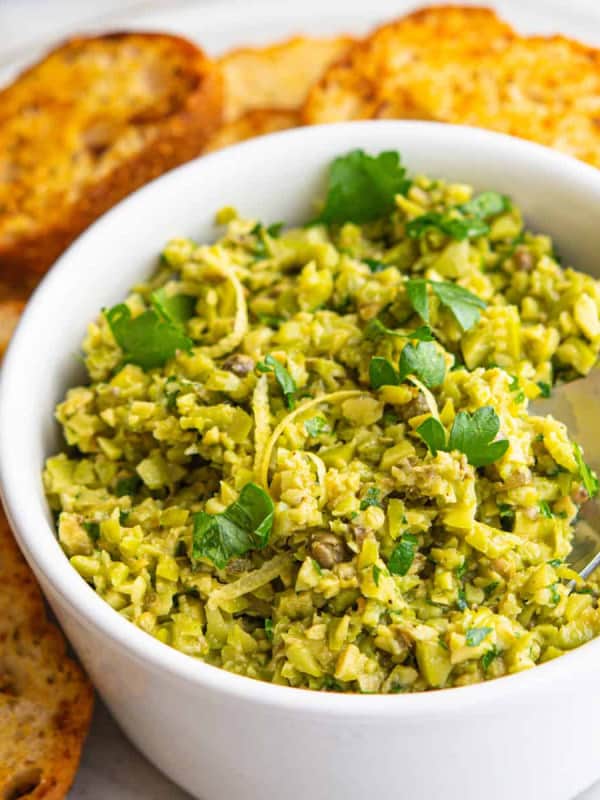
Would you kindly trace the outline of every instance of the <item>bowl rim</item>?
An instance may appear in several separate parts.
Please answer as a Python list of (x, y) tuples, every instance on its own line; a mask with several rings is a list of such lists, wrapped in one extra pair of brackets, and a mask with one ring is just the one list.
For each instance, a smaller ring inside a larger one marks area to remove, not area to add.
[[(29, 337), (29, 324), (50, 288), (60, 283), (89, 237), (102, 235), (116, 217), (141, 204), (147, 195), (158, 191), (169, 182), (176, 182), (183, 171), (196, 170), (200, 163), (226, 163), (266, 150), (274, 140), (305, 138), (307, 146), (314, 137), (339, 137), (346, 142), (352, 141), (352, 131), (376, 126), (420, 133), (434, 131), (451, 142), (454, 137), (469, 138), (475, 147), (480, 145), (507, 153), (516, 153), (544, 164), (549, 172), (560, 173), (583, 185), (592, 186), (600, 198), (600, 171), (571, 157), (532, 142), (478, 128), (432, 122), (387, 120), (337, 123), (299, 128), (258, 137), (197, 158), (155, 179), (130, 195), (97, 220), (64, 252), (33, 293), (8, 347), (0, 373), (0, 491), (9, 520), (21, 549), (34, 570), (42, 574), (53, 592), (62, 598), (80, 625), (94, 628), (97, 634), (127, 651), (131, 658), (173, 681), (183, 680), (198, 688), (202, 687), (251, 702), (312, 714), (327, 713), (342, 716), (370, 717), (375, 716), (429, 717), (484, 710), (510, 696), (520, 703), (566, 678), (571, 685), (576, 674), (589, 668), (592, 655), (600, 661), (600, 637), (578, 647), (559, 658), (526, 671), (473, 685), (397, 695), (324, 692), (278, 685), (232, 673), (189, 656), (159, 641), (124, 618), (94, 591), (69, 563), (67, 557), (56, 559), (39, 534), (31, 534), (43, 521), (31, 512), (26, 497), (19, 489), (19, 477), (11, 467), (11, 376), (20, 370)], [(50, 545), (50, 536), (56, 541), (55, 532), (45, 519), (44, 541)]]

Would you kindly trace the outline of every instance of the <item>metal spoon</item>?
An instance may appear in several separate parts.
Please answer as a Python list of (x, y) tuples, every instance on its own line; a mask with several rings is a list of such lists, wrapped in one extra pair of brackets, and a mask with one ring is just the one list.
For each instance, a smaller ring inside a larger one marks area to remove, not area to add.
[[(595, 368), (587, 377), (555, 387), (549, 398), (539, 398), (530, 404), (530, 412), (539, 415), (551, 415), (566, 425), (572, 439), (583, 444), (586, 461), (592, 469), (600, 474), (600, 368)], [(571, 567), (585, 579), (600, 565), (600, 495), (586, 501), (581, 508), (575, 524), (573, 546), (568, 560)]]

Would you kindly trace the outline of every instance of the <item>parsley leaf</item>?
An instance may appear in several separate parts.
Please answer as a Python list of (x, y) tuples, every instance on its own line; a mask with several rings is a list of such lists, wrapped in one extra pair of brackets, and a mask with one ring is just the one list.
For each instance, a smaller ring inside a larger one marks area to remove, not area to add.
[(395, 547), (389, 559), (388, 566), (390, 573), (402, 576), (406, 575), (413, 562), (417, 546), (417, 538), (415, 534), (405, 533)]
[(285, 402), (288, 409), (293, 409), (295, 406), (295, 395), (297, 388), (295, 381), (285, 367), (276, 359), (272, 355), (268, 354), (263, 361), (257, 364), (257, 369), (261, 372), (273, 372), (278, 383), (283, 393)]
[(117, 481), (115, 488), (115, 494), (119, 497), (128, 495), (133, 496), (142, 483), (141, 478), (137, 475), (133, 475), (126, 478), (122, 478)]
[(386, 335), (394, 336), (400, 338), (417, 340), (422, 341), (433, 341), (434, 339), (431, 330), (428, 326), (421, 326), (415, 330), (404, 333), (391, 329), (386, 326), (377, 318), (372, 318), (365, 327), (363, 331), (364, 337), (371, 340), (376, 340)]
[(180, 324), (166, 317), (154, 307), (133, 318), (127, 304), (122, 303), (103, 311), (114, 338), (123, 352), (125, 362), (135, 364), (145, 369), (149, 369), (162, 366), (175, 355), (177, 350), (190, 350), (193, 345), (192, 340), (188, 338)]
[(372, 571), (373, 581), (378, 588), (379, 584), (379, 580), (382, 572), (381, 568), (377, 565), (376, 564), (372, 566)]
[(269, 495), (255, 483), (248, 483), (243, 487), (238, 498), (222, 513), (211, 515), (203, 511), (193, 514), (192, 558), (196, 559), (202, 557), (209, 559), (217, 568), (223, 569), (233, 555), (242, 555), (253, 549), (260, 549), (267, 544), (273, 524), (274, 505)]
[(445, 306), (452, 314), (463, 331), (466, 331), (473, 327), (480, 320), (480, 311), (486, 308), (486, 303), (475, 295), (457, 284), (445, 282), (432, 281), (430, 285), (443, 306)]
[(503, 530), (509, 532), (513, 531), (515, 520), (515, 513), (513, 507), (508, 504), (502, 503), (498, 506), (499, 511), (500, 523)]
[(363, 262), (369, 267), (371, 273), (378, 273), (388, 269), (391, 265), (380, 261), (380, 260), (372, 258), (362, 258)]
[(457, 593), (457, 601), (456, 603), (457, 607), (460, 611), (464, 611), (468, 606), (465, 592), (463, 588), (460, 588)]
[(553, 518), (553, 514), (547, 501), (543, 500), (539, 504), (539, 509), (542, 516), (549, 519)]
[(277, 238), (281, 233), (284, 226), (284, 222), (277, 222), (269, 225), (266, 229), (267, 234), (273, 238)]
[(588, 466), (583, 457), (583, 451), (579, 444), (575, 443), (574, 446), (574, 454), (578, 467), (580, 477), (589, 496), (592, 497), (597, 494), (599, 486), (597, 477), (595, 472)]
[(446, 432), (444, 427), (439, 420), (431, 416), (422, 423), (416, 428), (416, 432), (425, 442), (432, 455), (436, 457), (438, 450), (446, 450)]
[(193, 296), (182, 294), (167, 295), (163, 287), (151, 294), (150, 300), (155, 310), (167, 321), (181, 325), (192, 317), (194, 313), (197, 298)]
[(100, 535), (100, 527), (98, 522), (83, 521), (83, 526), (92, 541), (97, 541)]
[(266, 637), (269, 642), (273, 642), (273, 622), (272, 618), (265, 618), (264, 623), (264, 628)]
[(494, 659), (499, 655), (499, 652), (495, 646), (482, 655), (481, 659), (481, 664), (484, 671), (486, 673)]
[(400, 357), (399, 368), (399, 375), (400, 381), (404, 381), (408, 375), (413, 375), (420, 379), (429, 389), (442, 385), (446, 370), (444, 356), (433, 342), (420, 342), (415, 346), (409, 342), (403, 349)]
[(407, 236), (414, 239), (421, 239), (428, 231), (436, 229), (455, 240), (463, 240), (469, 238), (475, 238), (489, 232), (489, 227), (481, 218), (456, 216), (448, 214), (444, 215), (438, 212), (426, 212), (407, 223), (405, 228)]
[(448, 446), (449, 451), (458, 450), (465, 454), (470, 464), (477, 467), (487, 465), (501, 458), (508, 448), (509, 444), (508, 440), (493, 441), (500, 428), (500, 420), (492, 407), (486, 406), (475, 411), (472, 415), (467, 412), (461, 411), (456, 416), (450, 434)]
[(406, 287), (409, 300), (416, 313), (418, 313), (425, 322), (429, 323), (429, 309), (427, 291), (427, 283), (429, 282), (424, 279), (409, 279), (406, 283)]
[(426, 285), (430, 285), (434, 293), (438, 298), (442, 306), (446, 307), (452, 314), (463, 331), (467, 331), (475, 325), (480, 319), (480, 311), (488, 307), (486, 303), (468, 290), (457, 284), (441, 281), (431, 281), (423, 279), (411, 279), (406, 282), (407, 294), (413, 308), (425, 322), (429, 322), (429, 305)]
[(328, 424), (324, 417), (317, 416), (304, 421), (304, 427), (308, 435), (312, 437), (316, 437), (328, 430)]
[(380, 357), (373, 357), (370, 362), (369, 367), (369, 376), (371, 385), (373, 389), (378, 389), (382, 386), (387, 385), (399, 385), (399, 378), (393, 366), (387, 359)]
[(474, 197), (469, 201), (460, 205), (459, 208), (462, 213), (478, 217), (485, 219), (502, 213), (510, 209), (510, 202), (507, 197), (496, 192), (490, 191), (486, 191)]
[(382, 218), (391, 213), (395, 207), (395, 196), (406, 192), (410, 185), (405, 168), (401, 165), (399, 153), (391, 151), (383, 152), (376, 156), (370, 156), (362, 150), (357, 149), (335, 159), (330, 167), (327, 197), (324, 207), (314, 222), (330, 224), (348, 222), (363, 223)]
[(551, 396), (551, 385), (545, 382), (539, 381), (536, 383), (540, 390), (540, 396), (543, 398), (547, 398)]
[(360, 506), (360, 511), (365, 510), (371, 506), (382, 507), (380, 499), (380, 490), (375, 487), (370, 487), (367, 491), (364, 497), (361, 501)]
[(430, 230), (436, 229), (453, 239), (460, 240), (478, 237), (489, 232), (489, 227), (485, 220), (501, 213), (510, 207), (509, 199), (496, 192), (485, 192), (458, 206), (444, 214), (433, 211), (426, 212), (407, 223), (406, 232), (408, 237), (417, 239), (421, 238)]
[(488, 634), (492, 632), (493, 628), (489, 627), (477, 627), (473, 628), (469, 628), (466, 632), (466, 642), (467, 646), (474, 647), (478, 646), (485, 639)]

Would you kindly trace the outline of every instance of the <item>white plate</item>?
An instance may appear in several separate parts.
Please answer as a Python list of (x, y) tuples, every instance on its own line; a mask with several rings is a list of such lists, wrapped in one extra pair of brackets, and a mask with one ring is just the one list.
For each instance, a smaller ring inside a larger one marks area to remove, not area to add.
[[(163, 2), (145, 10), (139, 7), (135, 12), (115, 12), (92, 19), (82, 13), (82, 25), (68, 29), (60, 25), (57, 3), (51, 6), (58, 20), (53, 30), (57, 39), (76, 31), (134, 28), (149, 30), (163, 30), (185, 35), (200, 44), (211, 54), (218, 54), (229, 48), (250, 44), (264, 44), (299, 33), (322, 35), (345, 32), (360, 34), (380, 22), (423, 4), (400, 0), (305, 0), (293, 3), (288, 0), (189, 0), (189, 2)], [(68, 797), (73, 800), (185, 800), (188, 796), (157, 773), (124, 738), (101, 705), (97, 710), (76, 782)], [(596, 0), (498, 0), (489, 3), (522, 32), (549, 33), (561, 32), (594, 44), (600, 44), (600, 3)], [(0, 69), (0, 84), (10, 80), (27, 62), (35, 59), (49, 45), (35, 36), (24, 35), (11, 63)], [(582, 795), (578, 800), (600, 800), (600, 783)], [(469, 0), (462, 0), (463, 3), (480, 4)], [(227, 798), (210, 798), (210, 800), (231, 800)]]

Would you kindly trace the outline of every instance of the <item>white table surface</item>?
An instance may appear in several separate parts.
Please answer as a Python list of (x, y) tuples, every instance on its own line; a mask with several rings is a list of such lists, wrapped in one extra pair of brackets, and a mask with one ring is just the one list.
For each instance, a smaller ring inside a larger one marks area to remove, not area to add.
[[(375, 23), (420, 4), (405, 0), (288, 0), (127, 0), (0, 0), (0, 82), (7, 80), (54, 41), (75, 32), (130, 27), (165, 30), (181, 33), (197, 41), (213, 55), (235, 45), (264, 43), (299, 32), (324, 34), (342, 31), (362, 33)], [(155, 770), (124, 737), (103, 705), (98, 701), (91, 730), (86, 743), (79, 772), (68, 800), (190, 800), (188, 796)], [(486, 0), (521, 30), (544, 33), (560, 31), (600, 45), (600, 0)], [(599, 782), (576, 800), (600, 800)], [(542, 800), (516, 797), (506, 800)], [(204, 800), (234, 800), (230, 798), (207, 798)]]

